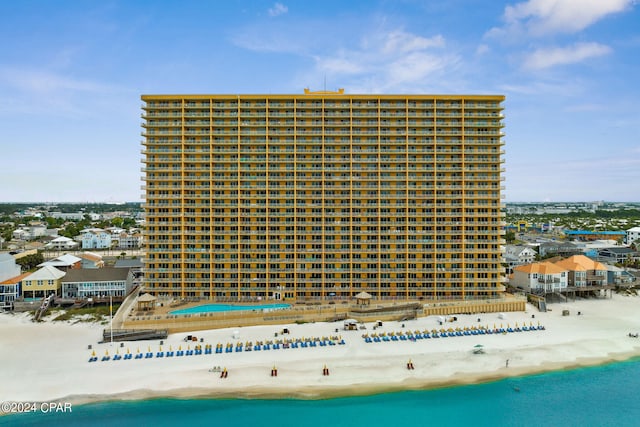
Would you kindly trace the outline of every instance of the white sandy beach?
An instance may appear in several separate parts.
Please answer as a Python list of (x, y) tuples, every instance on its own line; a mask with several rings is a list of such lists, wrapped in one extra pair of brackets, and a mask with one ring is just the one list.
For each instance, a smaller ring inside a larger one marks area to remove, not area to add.
[[(112, 357), (115, 353), (159, 351), (159, 341), (119, 343), (99, 344), (104, 326), (93, 324), (33, 323), (23, 315), (0, 314), (0, 364), (2, 375), (0, 401), (58, 401), (79, 403), (99, 400), (136, 399), (158, 396), (186, 397), (209, 396), (315, 398), (478, 382), (505, 377), (625, 359), (640, 354), (640, 338), (631, 338), (627, 334), (640, 332), (640, 298), (614, 295), (612, 299), (586, 300), (550, 305), (551, 312), (541, 313), (529, 306), (527, 312), (506, 313), (507, 319), (498, 319), (498, 313), (457, 316), (458, 322), (448, 323), (444, 327), (486, 326), (543, 324), (547, 330), (415, 340), (365, 343), (362, 334), (439, 329), (438, 316), (403, 322), (387, 322), (375, 331), (369, 322), (366, 330), (342, 331), (342, 322), (275, 326), (261, 326), (192, 332), (206, 344), (221, 344), (275, 339), (273, 334), (287, 327), (291, 332), (286, 338), (334, 336), (340, 334), (347, 344), (321, 347), (270, 350), (134, 360), (100, 361), (107, 350)], [(161, 350), (187, 350), (184, 332), (166, 339)], [(228, 369), (228, 379), (209, 370), (217, 366)], [(99, 358), (98, 362), (88, 363), (92, 352), (87, 346), (91, 344)], [(477, 344), (483, 345), (486, 354), (472, 354)], [(278, 377), (269, 376), (274, 365), (278, 370)], [(329, 370), (330, 376), (321, 375), (325, 364)], [(410, 358), (415, 370), (405, 368)], [(570, 310), (570, 316), (562, 316), (562, 309)], [(233, 337), (234, 331), (239, 331), (239, 339)]]

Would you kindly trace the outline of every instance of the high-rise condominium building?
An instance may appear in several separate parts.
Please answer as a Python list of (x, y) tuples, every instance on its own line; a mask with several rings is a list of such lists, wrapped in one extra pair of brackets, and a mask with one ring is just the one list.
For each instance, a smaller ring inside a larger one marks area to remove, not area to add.
[(449, 95), (350, 95), (339, 92), (307, 92), (296, 95), (142, 95), (146, 226), (145, 289), (155, 295), (216, 300), (308, 300), (347, 299), (365, 290), (375, 299), (426, 300), (495, 298), (505, 292), (501, 275), (502, 216), (501, 205), (503, 149), (503, 96)]

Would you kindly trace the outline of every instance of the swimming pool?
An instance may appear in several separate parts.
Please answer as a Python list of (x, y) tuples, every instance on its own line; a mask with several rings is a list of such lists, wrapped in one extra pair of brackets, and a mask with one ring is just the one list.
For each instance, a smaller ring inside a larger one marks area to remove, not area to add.
[(284, 304), (280, 303), (278, 304), (246, 305), (215, 304), (207, 304), (174, 311), (170, 312), (171, 315), (179, 315), (222, 312), (237, 311), (242, 311), (265, 310), (265, 311), (280, 310), (290, 308), (290, 304)]

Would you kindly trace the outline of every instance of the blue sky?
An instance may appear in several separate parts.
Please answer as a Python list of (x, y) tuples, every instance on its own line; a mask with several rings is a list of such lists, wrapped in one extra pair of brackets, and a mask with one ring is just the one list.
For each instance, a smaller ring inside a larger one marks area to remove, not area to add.
[(303, 89), (344, 89), (348, 93), (506, 94), (506, 201), (640, 201), (640, 4), (634, 0), (530, 0), (516, 1), (454, 0), (248, 1), (133, 1), (34, 1), (0, 1), (0, 115), (3, 182), (0, 192), (0, 202), (57, 201), (97, 202), (112, 201), (141, 201), (140, 94), (275, 93), (302, 93)]

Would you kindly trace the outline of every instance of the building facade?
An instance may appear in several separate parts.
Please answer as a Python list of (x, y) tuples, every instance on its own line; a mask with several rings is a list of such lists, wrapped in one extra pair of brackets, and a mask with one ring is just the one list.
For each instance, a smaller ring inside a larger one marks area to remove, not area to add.
[(101, 229), (93, 228), (91, 229), (86, 229), (81, 231), (80, 239), (81, 243), (82, 249), (106, 249), (111, 248), (111, 234)]
[(634, 227), (627, 230), (626, 231), (625, 244), (630, 245), (639, 240), (640, 240), (640, 227)]
[(549, 262), (538, 262), (527, 265), (519, 266), (515, 267), (510, 283), (515, 287), (522, 289), (528, 292), (540, 293), (561, 292), (567, 289), (568, 285), (568, 271), (560, 266)]
[(505, 290), (501, 264), (503, 239), (502, 187), (503, 139), (502, 96), (347, 95), (342, 92), (308, 92), (298, 95), (142, 95), (145, 214), (145, 290), (155, 295), (190, 298), (245, 300), (272, 299), (288, 301), (346, 299), (366, 290), (374, 299), (481, 299), (499, 297)]
[(575, 255), (557, 262), (555, 264), (560, 267), (565, 269), (569, 272), (568, 281), (568, 286), (579, 288), (591, 286), (601, 287), (607, 285), (607, 267), (603, 264), (587, 257), (583, 255)]
[(124, 297), (129, 291), (133, 282), (133, 275), (129, 269), (121, 268), (105, 268), (95, 269), (70, 270), (61, 280), (62, 296), (65, 298), (79, 298), (102, 297), (114, 296), (115, 297)]
[(52, 266), (48, 265), (40, 268), (35, 272), (27, 276), (22, 279), (22, 290), (24, 298), (41, 298), (46, 297), (52, 294), (60, 296), (61, 280), (66, 273)]

